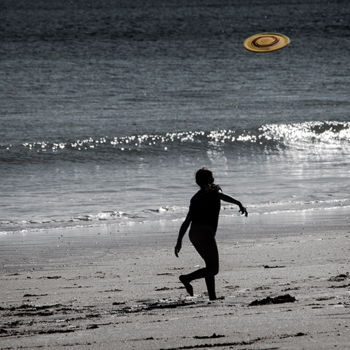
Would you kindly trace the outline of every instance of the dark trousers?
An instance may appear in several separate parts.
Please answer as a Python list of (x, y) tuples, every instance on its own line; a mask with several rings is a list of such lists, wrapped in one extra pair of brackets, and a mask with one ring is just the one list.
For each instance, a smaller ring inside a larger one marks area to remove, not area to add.
[(215, 231), (211, 227), (206, 226), (192, 227), (191, 228), (189, 236), (192, 243), (195, 248), (199, 254), (203, 259), (205, 263), (205, 267), (197, 270), (185, 276), (189, 282), (196, 279), (205, 278), (206, 283), (208, 291), (209, 299), (216, 299), (215, 286), (215, 276), (219, 270), (219, 258), (217, 246), (215, 238)]

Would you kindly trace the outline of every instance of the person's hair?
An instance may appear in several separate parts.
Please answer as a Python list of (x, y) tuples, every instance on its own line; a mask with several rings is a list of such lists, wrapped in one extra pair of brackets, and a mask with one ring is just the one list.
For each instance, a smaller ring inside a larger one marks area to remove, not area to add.
[(196, 171), (196, 174), (195, 175), (196, 183), (202, 188), (208, 185), (210, 185), (214, 183), (214, 179), (213, 174), (210, 170), (204, 167)]

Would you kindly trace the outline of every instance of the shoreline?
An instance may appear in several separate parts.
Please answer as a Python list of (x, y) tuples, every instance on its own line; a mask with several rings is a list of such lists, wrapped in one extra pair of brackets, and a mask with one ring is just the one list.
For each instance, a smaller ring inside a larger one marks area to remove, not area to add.
[[(46, 218), (27, 220), (2, 220), (0, 223), (0, 238), (5, 235), (14, 234), (29, 234), (35, 232), (51, 231), (67, 229), (68, 230), (87, 229), (94, 227), (110, 226), (123, 228), (133, 225), (142, 225), (144, 226), (160, 224), (166, 222), (180, 222), (186, 214), (188, 207), (184, 206), (177, 206), (171, 207), (165, 206), (161, 206), (156, 209), (145, 209), (138, 212), (130, 213), (119, 212), (114, 210), (101, 211), (96, 214), (85, 214), (74, 218), (70, 217), (65, 219), (59, 220)], [(249, 217), (263, 217), (272, 215), (283, 216), (293, 216), (301, 218), (301, 212), (306, 216), (318, 215), (318, 213), (328, 213), (339, 211), (345, 212), (350, 210), (350, 199), (335, 199), (327, 201), (323, 200), (318, 200), (307, 202), (301, 202), (297, 201), (289, 202), (277, 202), (253, 205), (248, 205), (249, 213)], [(221, 219), (232, 220), (235, 216), (239, 216), (236, 212), (236, 205), (224, 204), (221, 208)], [(325, 214), (329, 217), (335, 215)], [(145, 213), (151, 214), (148, 217)]]
[[(265, 215), (262, 221), (253, 217), (225, 217), (221, 218), (217, 237), (220, 254), (220, 271), (217, 277), (217, 294), (225, 299), (208, 302), (204, 280), (194, 281), (195, 297), (188, 297), (177, 276), (203, 265), (186, 237), (178, 260), (173, 251), (179, 224), (167, 222), (148, 226), (131, 225), (123, 229), (107, 225), (103, 229), (67, 230), (23, 236), (13, 235), (1, 238), (0, 349), (18, 348), (83, 349), (183, 349), (206, 348), (295, 349), (301, 348), (314, 349), (347, 349), (349, 343), (350, 277), (349, 258), (350, 244), (349, 212), (346, 210), (319, 215), (304, 215), (303, 221), (292, 215)], [(254, 301), (260, 302), (287, 295), (296, 299), (285, 303), (249, 306)]]

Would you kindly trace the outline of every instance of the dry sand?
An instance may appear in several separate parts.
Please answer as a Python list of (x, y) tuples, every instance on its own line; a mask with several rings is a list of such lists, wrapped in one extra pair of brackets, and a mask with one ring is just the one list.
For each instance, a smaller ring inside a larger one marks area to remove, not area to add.
[[(1, 285), (0, 290), (0, 349), (199, 349), (217, 348), (222, 349), (350, 349), (350, 247), (349, 208), (340, 210), (262, 215), (252, 216), (247, 219), (235, 217), (222, 219), (218, 233), (221, 269), (217, 279), (217, 294), (224, 298), (213, 302), (206, 300), (204, 280), (193, 282), (195, 297), (188, 297), (178, 280), (178, 275), (192, 271), (202, 262), (186, 239), (178, 260), (173, 253), (179, 222), (163, 222), (156, 224), (140, 224), (120, 226), (106, 225), (98, 227), (67, 229), (10, 234), (0, 236)], [(260, 305), (265, 301), (276, 301), (279, 295), (285, 303)]]

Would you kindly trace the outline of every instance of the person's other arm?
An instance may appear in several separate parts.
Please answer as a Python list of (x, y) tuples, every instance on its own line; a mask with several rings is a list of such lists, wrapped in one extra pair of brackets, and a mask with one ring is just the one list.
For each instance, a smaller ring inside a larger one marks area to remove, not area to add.
[(227, 202), (234, 204), (235, 204), (240, 207), (239, 212), (243, 215), (248, 216), (248, 213), (246, 209), (242, 204), (241, 202), (235, 199), (234, 198), (223, 193), (220, 193), (220, 199)]
[(190, 209), (189, 211), (184, 222), (182, 224), (180, 228), (178, 237), (177, 242), (175, 248), (175, 254), (177, 258), (180, 251), (182, 246), (182, 240), (192, 220)]

